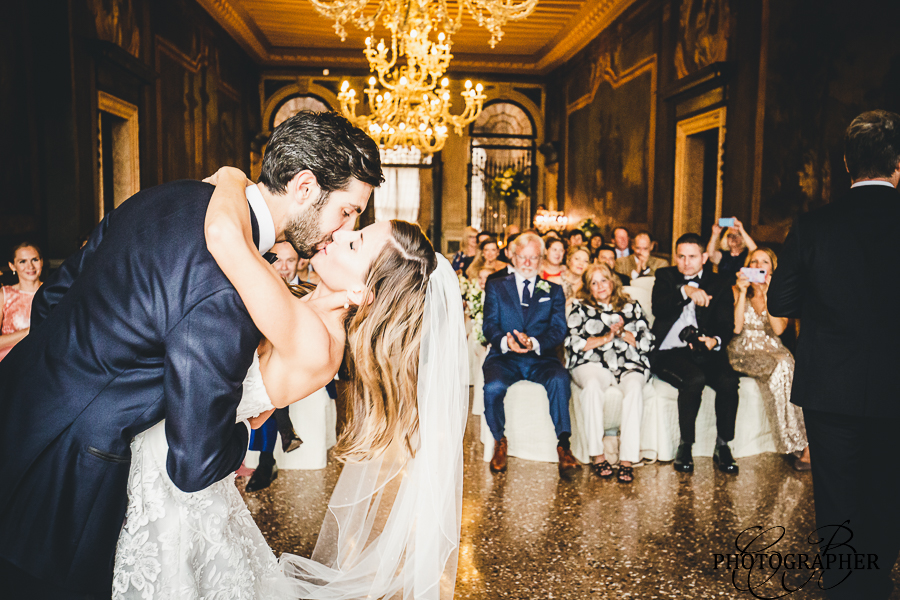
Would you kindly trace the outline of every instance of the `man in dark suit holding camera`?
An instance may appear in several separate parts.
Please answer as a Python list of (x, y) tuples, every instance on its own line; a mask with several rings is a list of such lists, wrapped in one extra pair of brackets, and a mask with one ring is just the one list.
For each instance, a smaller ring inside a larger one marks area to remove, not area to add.
[(900, 180), (900, 114), (879, 110), (860, 114), (847, 128), (845, 140), (845, 164), (853, 184), (845, 197), (798, 218), (786, 240), (768, 291), (768, 308), (772, 315), (801, 318), (791, 402), (802, 407), (810, 446), (818, 534), (826, 545), (834, 533), (836, 540), (846, 540), (852, 530), (848, 545), (834, 553), (877, 554), (877, 569), (852, 570), (835, 555), (832, 568), (825, 570), (825, 586), (830, 598), (884, 599), (892, 595), (891, 570), (900, 550), (900, 519), (896, 510), (900, 489), (895, 437), (900, 426), (900, 386), (895, 372), (900, 361), (900, 321), (896, 317), (900, 288), (897, 276), (883, 267), (896, 253), (896, 230), (900, 215), (900, 201), (896, 189)]
[(722, 472), (738, 474), (738, 467), (727, 444), (734, 436), (738, 399), (739, 376), (730, 366), (725, 347), (733, 335), (734, 325), (733, 295), (728, 280), (704, 268), (708, 258), (701, 239), (697, 234), (689, 233), (681, 236), (676, 243), (676, 266), (658, 269), (652, 295), (652, 304), (656, 318), (652, 329), (659, 346), (651, 358), (652, 370), (658, 377), (678, 389), (678, 408), (681, 437), (674, 464), (676, 471), (688, 473), (693, 471), (692, 445), (695, 440), (695, 423), (700, 407), (703, 388), (708, 385), (716, 391), (717, 442), (713, 458)]

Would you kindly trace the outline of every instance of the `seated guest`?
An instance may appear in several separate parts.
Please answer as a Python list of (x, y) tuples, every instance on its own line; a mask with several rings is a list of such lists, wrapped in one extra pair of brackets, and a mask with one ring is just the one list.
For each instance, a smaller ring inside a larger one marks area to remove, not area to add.
[(463, 249), (456, 253), (451, 261), (452, 268), (459, 274), (464, 274), (477, 255), (479, 244), (479, 234), (478, 230), (470, 226), (465, 228), (465, 241)]
[(30, 330), (31, 307), (35, 292), (42, 284), (40, 279), (43, 266), (42, 256), (37, 246), (25, 242), (14, 247), (9, 265), (11, 273), (17, 277), (17, 284), (0, 287), (0, 361), (4, 358), (16, 344), (28, 335)]
[(651, 252), (655, 249), (656, 244), (648, 232), (642, 231), (633, 238), (632, 247), (633, 252), (627, 256), (616, 259), (615, 264), (615, 271), (632, 279), (636, 279), (640, 277), (654, 277), (657, 269), (669, 266), (668, 262), (663, 259), (652, 256)]
[(737, 273), (745, 264), (748, 254), (756, 250), (757, 245), (745, 230), (742, 224), (738, 219), (734, 217), (734, 226), (727, 228), (724, 237), (720, 238), (723, 228), (716, 223), (713, 224), (711, 237), (707, 245), (707, 251), (710, 261), (717, 266), (717, 272), (730, 278), (733, 284)]
[(620, 441), (620, 466), (617, 479), (627, 484), (634, 480), (633, 463), (640, 461), (640, 433), (643, 405), (643, 388), (649, 377), (649, 354), (652, 348), (653, 337), (640, 305), (623, 292), (619, 279), (606, 264), (589, 265), (583, 276), (583, 287), (572, 304), (567, 319), (569, 329), (565, 344), (569, 352), (567, 362), (573, 381), (582, 388), (581, 405), (590, 454), (593, 458), (592, 469), (599, 476), (605, 478), (613, 475), (613, 469), (604, 456), (604, 404), (606, 392), (611, 386), (620, 389), (624, 396), (621, 412)]
[(573, 247), (582, 245), (584, 242), (584, 237), (583, 232), (579, 229), (573, 229), (566, 233), (565, 237), (570, 248)]
[(310, 263), (309, 259), (300, 258), (296, 251), (290, 243), (286, 242), (278, 242), (269, 251), (275, 255), (275, 260), (272, 264), (283, 280), (292, 285), (298, 285), (302, 283), (308, 283), (317, 285), (320, 280), (317, 274), (310, 269)]
[(591, 252), (596, 258), (596, 253), (600, 247), (604, 245), (604, 236), (598, 231), (594, 231), (588, 241), (588, 245)]
[(615, 271), (616, 258), (615, 253), (615, 248), (611, 246), (602, 246), (597, 250), (594, 262), (597, 264), (606, 264), (610, 269), (614, 271), (616, 275), (620, 280), (621, 285), (625, 286), (630, 285), (630, 278), (626, 275)]
[(558, 439), (559, 468), (561, 475), (568, 476), (581, 467), (570, 451), (571, 428), (569, 415), (570, 383), (568, 374), (554, 352), (566, 337), (565, 301), (563, 291), (559, 285), (539, 279), (538, 273), (544, 253), (543, 242), (539, 236), (526, 233), (516, 238), (512, 245), (513, 274), (501, 279), (488, 281), (484, 306), (483, 334), (492, 346), (483, 366), (485, 417), (495, 442), (494, 454), (489, 466), (493, 472), (504, 471), (507, 465), (507, 441), (505, 435), (505, 418), (504, 401), (508, 388), (518, 381), (525, 380), (540, 384), (546, 389), (550, 405), (550, 413)]
[(542, 263), (541, 278), (555, 283), (560, 284), (562, 280), (562, 275), (565, 270), (564, 260), (566, 255), (566, 243), (557, 237), (553, 237), (548, 235), (544, 239), (546, 250), (545, 257)]
[(521, 232), (520, 226), (513, 224), (508, 224), (504, 229), (503, 241), (504, 241), (503, 247), (506, 248), (512, 242), (513, 236), (518, 236)]
[(496, 269), (488, 278), (489, 281), (495, 279), (497, 279), (508, 276), (514, 272), (514, 268), (512, 264), (512, 245), (515, 240), (520, 234), (516, 233), (510, 235), (507, 245), (503, 248), (503, 252), (506, 259), (506, 262), (502, 264), (502, 266)]
[(500, 254), (500, 250), (496, 242), (492, 239), (486, 239), (479, 246), (479, 252), (468, 268), (465, 273), (466, 277), (471, 280), (476, 280), (481, 269), (486, 267), (495, 270), (495, 271), (507, 266), (503, 261), (499, 259)]
[(764, 281), (751, 283), (747, 274), (739, 271), (734, 289), (735, 305), (734, 312), (735, 336), (728, 345), (727, 350), (731, 364), (735, 370), (756, 378), (775, 434), (775, 442), (779, 452), (786, 454), (802, 454), (792, 463), (796, 470), (810, 470), (809, 450), (802, 409), (790, 403), (794, 369), (794, 358), (779, 338), (788, 325), (788, 318), (773, 317), (767, 310), (767, 292), (772, 273), (777, 266), (777, 257), (771, 249), (759, 247), (748, 256), (747, 267), (765, 271)]
[(311, 266), (310, 259), (298, 258), (297, 269), (297, 274), (292, 283), (299, 285), (300, 284), (307, 283), (316, 286), (320, 282), (320, 278), (312, 268)]
[(586, 246), (572, 246), (567, 253), (566, 265), (567, 269), (563, 272), (561, 284), (566, 298), (567, 305), (574, 299), (582, 287), (582, 276), (586, 269), (590, 263), (590, 253)]
[(625, 227), (617, 227), (613, 232), (613, 241), (616, 255), (616, 259), (625, 257), (631, 254), (631, 244), (630, 233)]
[(739, 375), (731, 368), (725, 348), (733, 335), (734, 325), (734, 310), (729, 279), (704, 268), (708, 258), (698, 234), (687, 233), (676, 241), (675, 266), (657, 270), (652, 295), (652, 304), (655, 317), (653, 332), (658, 346), (651, 359), (653, 373), (678, 389), (678, 410), (681, 440), (673, 463), (677, 471), (689, 473), (693, 471), (692, 445), (695, 440), (695, 423), (700, 407), (703, 388), (708, 385), (716, 391), (715, 405), (717, 437), (713, 460), (723, 472), (737, 474), (739, 469), (727, 444), (734, 436), (738, 399)]
[[(249, 443), (249, 450), (260, 452), (259, 463), (245, 487), (245, 491), (254, 492), (269, 487), (278, 474), (278, 469), (274, 455), (277, 434), (281, 433), (282, 449), (287, 453), (299, 447), (303, 443), (294, 430), (289, 414), (288, 408), (279, 408), (260, 427), (251, 431)], [(311, 275), (318, 281), (318, 276), (309, 272), (309, 259), (300, 259), (292, 244), (286, 242), (278, 242), (269, 251), (275, 255), (275, 261), (271, 264), (285, 282), (292, 286), (298, 286), (302, 283), (307, 284)], [(306, 277), (300, 278), (300, 267), (305, 267)]]

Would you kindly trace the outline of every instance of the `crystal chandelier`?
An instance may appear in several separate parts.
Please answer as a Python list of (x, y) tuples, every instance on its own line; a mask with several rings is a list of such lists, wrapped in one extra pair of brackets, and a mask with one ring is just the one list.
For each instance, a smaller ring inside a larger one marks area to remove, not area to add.
[[(451, 97), (447, 77), (441, 78), (452, 58), (446, 36), (442, 31), (438, 36), (437, 42), (429, 42), (430, 24), (425, 22), (422, 30), (413, 29), (393, 35), (390, 49), (382, 40), (374, 48), (371, 36), (367, 38), (365, 54), (369, 62), (370, 70), (378, 74), (369, 78), (369, 85), (366, 90), (368, 115), (356, 115), (356, 107), (360, 100), (347, 81), (343, 82), (338, 96), (343, 114), (353, 123), (367, 131), (382, 148), (417, 147), (426, 155), (439, 151), (444, 146), (450, 125), (458, 135), (462, 135), (464, 127), (475, 120), (480, 113), (486, 98), (481, 83), (474, 86), (468, 80), (461, 95), (465, 104), (463, 112), (457, 115), (450, 114)], [(405, 64), (398, 66), (400, 58), (405, 58)]]
[(314, 7), (321, 15), (333, 20), (335, 30), (342, 40), (346, 39), (345, 25), (349, 22), (366, 31), (373, 32), (379, 20), (396, 35), (401, 31), (415, 29), (422, 30), (422, 24), (426, 22), (436, 24), (448, 37), (460, 29), (463, 4), (479, 25), (485, 27), (491, 34), (490, 45), (493, 49), (503, 36), (502, 28), (509, 21), (515, 21), (528, 17), (537, 5), (537, 0), (460, 0), (457, 5), (456, 15), (452, 16), (447, 0), (380, 0), (373, 14), (366, 16), (365, 11), (369, 0), (311, 0)]

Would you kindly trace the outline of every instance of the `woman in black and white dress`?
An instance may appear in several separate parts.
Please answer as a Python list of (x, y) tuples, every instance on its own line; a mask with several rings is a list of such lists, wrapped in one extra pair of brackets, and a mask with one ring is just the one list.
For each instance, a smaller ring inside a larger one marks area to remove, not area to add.
[(582, 387), (581, 403), (593, 471), (600, 477), (610, 477), (615, 472), (604, 456), (603, 438), (605, 429), (603, 412), (608, 390), (613, 387), (620, 389), (624, 396), (621, 413), (619, 481), (625, 483), (633, 481), (633, 463), (640, 460), (640, 429), (643, 405), (643, 388), (649, 376), (650, 366), (648, 356), (652, 347), (654, 337), (640, 305), (624, 293), (619, 279), (606, 264), (592, 264), (584, 271), (582, 288), (570, 308), (567, 319), (569, 330), (565, 343), (568, 353), (567, 366), (575, 383)]

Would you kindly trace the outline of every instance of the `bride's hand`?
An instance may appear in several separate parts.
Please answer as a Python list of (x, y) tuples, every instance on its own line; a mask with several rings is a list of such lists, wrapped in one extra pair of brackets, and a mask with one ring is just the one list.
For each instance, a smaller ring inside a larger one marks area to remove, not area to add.
[(254, 185), (253, 181), (249, 180), (241, 170), (234, 167), (227, 166), (223, 166), (214, 174), (202, 180), (202, 181), (215, 186), (218, 185), (219, 177), (234, 177), (243, 179), (246, 183), (246, 185)]
[(257, 429), (263, 425), (274, 412), (275, 408), (268, 410), (255, 417), (248, 419), (251, 429)]

